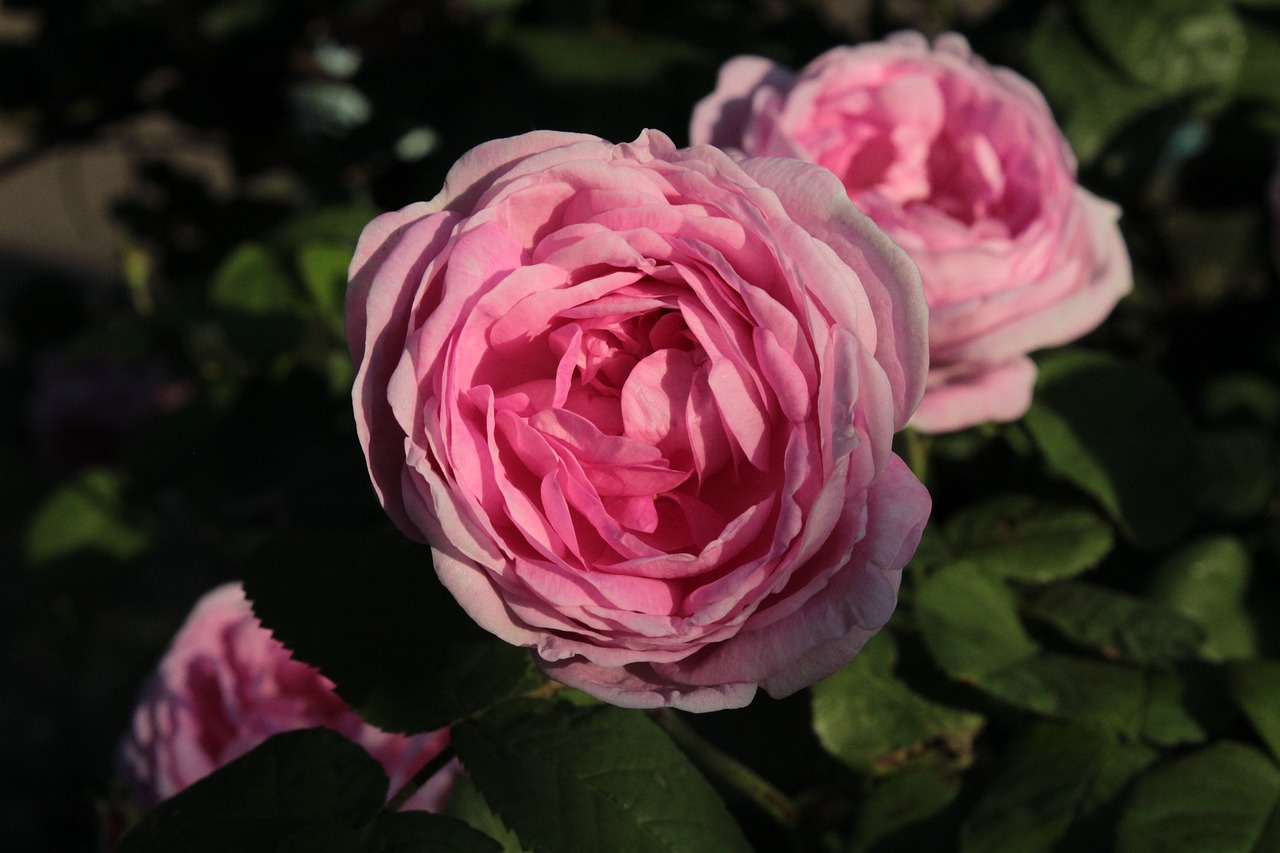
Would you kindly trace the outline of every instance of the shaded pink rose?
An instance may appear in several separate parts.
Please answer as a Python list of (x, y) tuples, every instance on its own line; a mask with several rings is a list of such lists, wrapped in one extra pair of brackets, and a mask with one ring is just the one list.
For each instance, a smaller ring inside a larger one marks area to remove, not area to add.
[(549, 676), (618, 705), (708, 710), (746, 705), (758, 688), (784, 696), (841, 667), (892, 614), (902, 567), (914, 550), (931, 506), (927, 493), (891, 450), (891, 435), (905, 424), (924, 389), (926, 311), (915, 266), (850, 201), (831, 173), (798, 161), (772, 158), (738, 161), (709, 146), (679, 150), (661, 133), (646, 131), (633, 143), (616, 145), (588, 136), (542, 131), (480, 145), (456, 163), (438, 197), (380, 217), (366, 227), (351, 266), (346, 325), (356, 365), (354, 412), (376, 490), (388, 513), (408, 535), (430, 542), (438, 577), (479, 624), (511, 643), (531, 648)]
[[(318, 726), (330, 728), (361, 745), (382, 764), (390, 778), (390, 796), (448, 745), (448, 730), (408, 737), (381, 731), (360, 719), (334, 691), (334, 684), (312, 667), (300, 662), (257, 621), (239, 583), (229, 583), (203, 596), (173, 639), (134, 712), (132, 728), (125, 737), (119, 753), (120, 772), (135, 805), (145, 810), (254, 748), (276, 733)], [(452, 769), (435, 775), (405, 804), (404, 809), (437, 810), (452, 784)]]
[(882, 227), (919, 265), (930, 310), (930, 369), (927, 392), (911, 424), (925, 432), (949, 431), (983, 422), (1015, 420), (1028, 409), (1036, 370), (1026, 353), (1073, 340), (1099, 325), (1132, 284), (1128, 254), (1117, 225), (1119, 209), (1076, 185), (1076, 163), (1040, 93), (1030, 82), (1008, 69), (991, 67), (973, 54), (963, 36), (946, 33), (931, 46), (920, 34), (906, 31), (881, 42), (830, 49), (797, 73), (759, 57), (737, 57), (722, 66), (716, 90), (696, 106), (691, 123), (692, 140), (738, 150), (749, 156), (786, 156), (817, 163), (837, 174), (854, 202)]

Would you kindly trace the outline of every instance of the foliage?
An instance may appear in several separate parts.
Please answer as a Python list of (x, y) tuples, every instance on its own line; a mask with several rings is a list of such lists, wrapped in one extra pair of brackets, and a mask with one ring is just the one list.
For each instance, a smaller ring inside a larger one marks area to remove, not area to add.
[[(453, 0), (449, 3), (63, 0), (5, 3), (0, 15), (31, 12), (40, 24), (30, 37), (0, 35), (0, 124), (28, 145), (0, 163), (0, 179), (56, 147), (105, 137), (130, 119), (159, 111), (224, 144), (233, 175), (229, 190), (162, 158), (144, 154), (115, 214), (121, 236), (120, 275), (92, 287), (44, 276), (0, 294), (0, 528), (10, 586), (1, 600), (5, 738), (0, 741), (6, 850), (86, 849), (133, 826), (119, 850), (693, 850), (1230, 851), (1274, 848), (1280, 781), (1280, 638), (1269, 617), (1280, 605), (1280, 302), (1266, 194), (1280, 128), (1280, 4), (1269, 0), (1060, 0), (906, 3)], [(346, 268), (360, 228), (374, 213), (433, 196), (457, 156), (482, 141), (544, 126), (626, 140), (648, 125), (684, 141), (690, 107), (711, 89), (721, 61), (748, 52), (799, 65), (834, 44), (907, 27), (962, 30), (989, 61), (1020, 70), (1040, 86), (1074, 147), (1086, 187), (1120, 204), (1137, 286), (1102, 329), (1074, 346), (1039, 353), (1040, 381), (1026, 418), (922, 442), (935, 512), (891, 623), (845, 669), (808, 691), (672, 726), (643, 712), (603, 707), (545, 682), (525, 655), (476, 629), (434, 580), (428, 550), (391, 529), (371, 493), (352, 424), (342, 315)], [(228, 579), (244, 579), (261, 619), (371, 721), (401, 732), (453, 725), (455, 751), (469, 772), (448, 817), (387, 813), (382, 771), (331, 732), (283, 734), (143, 817), (128, 813), (112, 781), (112, 752), (146, 673), (198, 594)], [(51, 388), (40, 371), (52, 357), (76, 369), (115, 364), (147, 400), (135, 418), (77, 408), (52, 428), (35, 413)]]

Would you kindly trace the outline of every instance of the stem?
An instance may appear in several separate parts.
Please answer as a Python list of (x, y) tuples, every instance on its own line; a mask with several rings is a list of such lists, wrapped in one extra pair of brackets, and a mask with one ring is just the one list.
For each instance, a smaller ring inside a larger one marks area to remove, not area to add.
[(681, 749), (701, 768), (744, 795), (784, 827), (790, 829), (795, 828), (800, 823), (800, 811), (790, 798), (736, 759), (723, 752), (703, 738), (675, 712), (667, 707), (652, 711), (652, 717), (672, 738)]
[(921, 483), (925, 483), (928, 472), (928, 457), (933, 441), (933, 436), (923, 434), (908, 426), (902, 433), (905, 443), (906, 461), (914, 474)]
[(427, 781), (454, 759), (455, 753), (450, 744), (416, 772), (387, 802), (383, 809), (383, 813), (394, 813), (399, 811), (408, 800), (412, 798)]

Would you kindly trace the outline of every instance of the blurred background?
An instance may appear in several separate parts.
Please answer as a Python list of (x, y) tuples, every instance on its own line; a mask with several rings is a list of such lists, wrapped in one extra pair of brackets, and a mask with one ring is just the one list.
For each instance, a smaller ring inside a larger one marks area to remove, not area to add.
[[(265, 537), (296, 527), (353, 527), (380, 519), (351, 423), (342, 312), (346, 265), (360, 227), (375, 213), (434, 196), (455, 159), (478, 142), (541, 128), (592, 133), (620, 143), (653, 126), (685, 145), (689, 112), (728, 57), (753, 52), (799, 67), (830, 46), (880, 37), (897, 29), (961, 30), (988, 61), (1017, 69), (1041, 86), (1079, 156), (1083, 184), (1123, 205), (1137, 288), (1090, 344), (1162, 373), (1192, 413), (1213, 473), (1201, 507), (1214, 526), (1244, 535), (1258, 571), (1274, 572), (1280, 541), (1275, 494), (1280, 406), (1280, 303), (1271, 253), (1276, 225), (1267, 200), (1280, 124), (1280, 4), (1271, 0), (620, 0), (4, 0), (0, 5), (0, 571), (0, 846), (13, 851), (95, 850), (113, 809), (112, 755), (142, 681), (196, 597), (223, 580), (236, 578), (243, 556)], [(953, 453), (1017, 479), (1018, 438), (977, 432), (950, 445)], [(805, 784), (811, 741), (751, 759), (783, 788)], [(987, 488), (942, 462), (937, 474), (937, 518)], [(1256, 612), (1274, 614), (1275, 579), (1254, 582)], [(760, 740), (725, 715), (722, 739)], [(1241, 621), (1252, 653), (1272, 642)], [(780, 704), (779, 718), (804, 720), (808, 706)]]

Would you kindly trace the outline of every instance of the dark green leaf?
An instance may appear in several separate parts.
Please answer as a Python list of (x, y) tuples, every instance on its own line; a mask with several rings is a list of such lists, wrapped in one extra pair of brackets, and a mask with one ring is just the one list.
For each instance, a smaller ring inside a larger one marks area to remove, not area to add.
[[(360, 850), (364, 853), (436, 853), (441, 850), (450, 853), (501, 853), (503, 847), (494, 840), (458, 819), (419, 811), (381, 814), (365, 831)], [(327, 850), (322, 846), (311, 850)]]
[(318, 667), (337, 684), (338, 692), (372, 723), (387, 730), (416, 732), (440, 728), (532, 686), (533, 666), (528, 652), (508, 645), (480, 630), (439, 583), (432, 568), (430, 550), (391, 531), (366, 532), (342, 531), (306, 534), (272, 541), (252, 556), (246, 567), (245, 586), (258, 616), (301, 659)]
[(1042, 360), (1035, 401), (1024, 419), (1053, 472), (1093, 495), (1139, 546), (1160, 547), (1176, 541), (1188, 527), (1194, 510), (1197, 443), (1191, 423), (1173, 387), (1160, 375), (1101, 354), (1061, 349)]
[(1197, 704), (1197, 696), (1192, 694), (1199, 685), (1189, 682), (1178, 672), (1162, 670), (1150, 670), (1145, 673), (1147, 687), (1144, 717), (1141, 734), (1146, 741), (1163, 746), (1174, 746), (1203, 742), (1208, 736), (1204, 728), (1187, 705)]
[(123, 561), (137, 557), (150, 546), (151, 532), (147, 524), (126, 506), (124, 485), (119, 474), (111, 470), (96, 468), (86, 470), (53, 493), (37, 510), (28, 527), (26, 541), (27, 559), (37, 565), (87, 552)]
[(219, 322), (232, 346), (243, 355), (252, 359), (266, 360), (290, 352), (301, 340), (307, 324), (302, 316), (303, 305), (295, 295), (292, 280), (264, 245), (249, 242), (234, 250), (214, 274), (209, 296), (210, 303), (218, 312)]
[(1225, 740), (1154, 769), (1137, 781), (1118, 828), (1116, 849), (1121, 853), (1256, 853), (1280, 849), (1280, 825), (1275, 816), (1280, 803), (1280, 770), (1258, 750)]
[(1007, 496), (959, 511), (946, 524), (945, 531), (954, 555), (989, 572), (1020, 581), (1045, 582), (1070, 577), (1093, 567), (1111, 550), (1113, 539), (1111, 528), (1104, 520), (1085, 509), (1041, 504), (1034, 498), (1026, 496)]
[(1107, 0), (1083, 0), (1079, 8), (1090, 33), (1115, 61), (1136, 79), (1172, 95), (1211, 87), (1226, 88), (1235, 81), (1245, 50), (1245, 38), (1242, 24), (1226, 3), (1213, 0), (1129, 0), (1120, 4)]
[(972, 753), (972, 743), (985, 720), (979, 715), (950, 708), (931, 701), (914, 692), (893, 675), (897, 654), (892, 635), (882, 631), (871, 639), (856, 657), (838, 673), (814, 685), (812, 689), (813, 728), (825, 749), (855, 769), (868, 773), (885, 772), (938, 745), (965, 764)]
[(1035, 80), (1042, 86), (1077, 157), (1084, 163), (1090, 163), (1118, 131), (1162, 97), (1158, 90), (1126, 78), (1087, 47), (1063, 17), (1054, 15), (1043, 20), (1033, 32), (1028, 48), (1028, 59), (1035, 73)]
[(547, 83), (613, 87), (641, 87), (652, 83), (667, 68), (700, 60), (703, 56), (703, 50), (696, 44), (655, 36), (615, 33), (600, 33), (553, 27), (525, 27), (511, 31), (507, 38), (511, 47), (525, 58), (536, 75)]
[(1280, 662), (1269, 660), (1243, 661), (1231, 666), (1230, 673), (1230, 689), (1236, 700), (1273, 755), (1280, 759)]
[(864, 853), (881, 840), (904, 828), (928, 819), (944, 809), (955, 799), (960, 790), (960, 777), (944, 768), (923, 766), (904, 768), (881, 780), (864, 798), (847, 849), (847, 853)]
[[(1274, 104), (1280, 100), (1280, 32), (1268, 26), (1246, 19), (1243, 25), (1247, 45), (1237, 81), (1236, 92), (1237, 97), (1268, 100)], [(1251, 5), (1261, 5), (1268, 4), (1275, 8), (1280, 8), (1280, 4), (1272, 0), (1252, 0)]]
[(320, 243), (347, 247), (348, 260), (354, 251), (359, 236), (365, 226), (382, 211), (363, 205), (326, 207), (292, 219), (272, 234), (271, 244), (285, 252), (297, 252), (307, 245)]
[(1204, 629), (1206, 637), (1200, 652), (1205, 660), (1218, 661), (1254, 656), (1257, 648), (1256, 629), (1243, 603), (1251, 573), (1251, 557), (1239, 540), (1226, 536), (1200, 540), (1176, 552), (1159, 567), (1152, 584), (1153, 597), (1193, 619)]
[(1251, 373), (1231, 373), (1214, 377), (1205, 387), (1201, 400), (1206, 415), (1214, 421), (1245, 420), (1261, 426), (1274, 426), (1280, 423), (1280, 387), (1263, 375)]
[(1063, 654), (1047, 654), (1016, 663), (984, 677), (980, 683), (983, 689), (1010, 704), (1053, 718), (1086, 722), (1133, 737), (1140, 735), (1144, 723), (1146, 694), (1144, 674), (1139, 670), (1123, 665)]
[(461, 774), (455, 781), (449, 797), (447, 808), (449, 814), (464, 821), (469, 825), (498, 841), (503, 853), (527, 853), (514, 833), (502, 823), (501, 819), (495, 814), (479, 793), (468, 775)]
[(575, 851), (648, 851), (713, 853), (751, 849), (717, 795), (657, 725), (640, 712), (602, 706), (578, 708), (549, 703), (528, 703), (518, 708), (507, 708), (455, 726), (452, 739), (460, 758), (485, 800), (533, 853), (571, 853)]
[(1003, 582), (966, 563), (958, 563), (947, 567), (926, 578), (918, 587), (915, 598), (915, 613), (926, 646), (941, 668), (954, 678), (976, 683), (1012, 664), (1027, 659), (1036, 653), (1038, 646), (1025, 631), (1016, 611), (1013, 595)]
[(345, 312), (345, 295), (347, 283), (347, 269), (352, 257), (352, 251), (347, 247), (321, 243), (314, 243), (302, 246), (297, 256), (298, 270), (303, 283), (320, 313), (339, 335), (343, 333)]
[(1122, 657), (1142, 663), (1168, 662), (1186, 659), (1194, 655), (1204, 638), (1203, 631), (1195, 621), (1170, 608), (1103, 587), (1081, 583), (1071, 583), (1056, 586), (1035, 597), (1029, 612), (1035, 617), (1052, 625), (1071, 640), (1098, 650), (1108, 657)]
[(352, 840), (352, 830), (371, 820), (383, 805), (387, 794), (387, 778), (380, 765), (360, 746), (325, 728), (281, 733), (154, 808), (124, 840), (118, 853), (224, 853), (229, 850), (270, 853), (292, 836), (301, 842), (317, 830), (330, 831), (337, 850), (356, 849), (340, 842), (344, 836)]
[(1151, 748), (1119, 742), (1114, 736), (1085, 726), (1042, 723), (1026, 730), (1007, 750), (1000, 771), (977, 804), (963, 830), (961, 853), (1035, 853), (1052, 850), (1074, 823), (1090, 816), (1117, 796), (1128, 782), (1158, 757)]
[(1254, 427), (1223, 427), (1202, 432), (1200, 438), (1200, 451), (1203, 486), (1199, 501), (1203, 510), (1223, 519), (1237, 521), (1263, 512), (1276, 487), (1272, 448), (1266, 433)]

